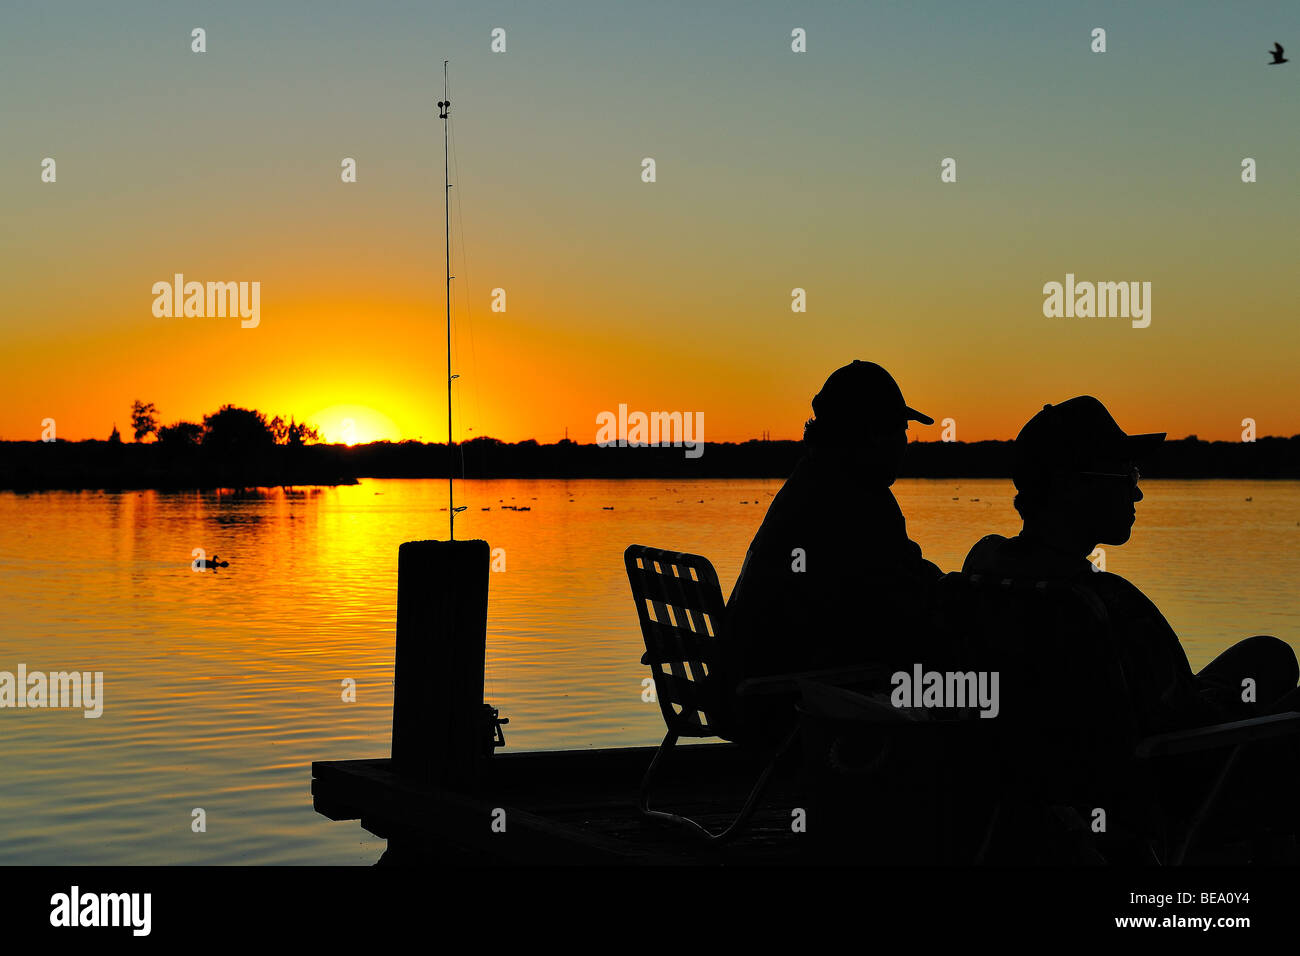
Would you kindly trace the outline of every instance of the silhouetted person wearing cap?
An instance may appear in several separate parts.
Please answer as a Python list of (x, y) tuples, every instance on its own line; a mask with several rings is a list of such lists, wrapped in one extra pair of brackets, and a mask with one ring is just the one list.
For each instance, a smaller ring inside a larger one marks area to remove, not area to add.
[(930, 590), (943, 574), (907, 536), (905, 521), (890, 488), (898, 474), (906, 445), (909, 420), (932, 424), (934, 420), (907, 406), (896, 382), (882, 366), (858, 360), (833, 372), (811, 403), (815, 417), (804, 425), (805, 454), (773, 501), (749, 549), (726, 609), (735, 679), (826, 667), (891, 662), (916, 638), (916, 630), (929, 615)]
[[(1013, 503), (1023, 520), (1022, 533), (1010, 539), (994, 534), (981, 539), (969, 552), (962, 571), (1016, 578), (1069, 580), (1094, 592), (1105, 604), (1127, 684), (1137, 733), (1147, 734), (1248, 717), (1278, 707), (1291, 710), (1296, 702), (1297, 661), (1288, 644), (1268, 636), (1251, 637), (1232, 646), (1194, 676), (1177, 635), (1155, 605), (1127, 580), (1111, 572), (1099, 572), (1087, 558), (1099, 544), (1121, 545), (1129, 540), (1142, 494), (1137, 465), (1164, 441), (1165, 434), (1126, 435), (1099, 400), (1084, 395), (1044, 408), (1025, 425), (1015, 440), (1013, 478), (1017, 493)], [(1256, 703), (1243, 702), (1243, 680), (1248, 677), (1256, 680)]]

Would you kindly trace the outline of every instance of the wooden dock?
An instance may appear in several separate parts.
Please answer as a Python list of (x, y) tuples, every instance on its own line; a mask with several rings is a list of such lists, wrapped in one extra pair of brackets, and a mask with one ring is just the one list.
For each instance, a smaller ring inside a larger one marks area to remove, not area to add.
[[(399, 547), (392, 747), (392, 758), (312, 762), (312, 790), (314, 810), (333, 820), (358, 820), (364, 829), (390, 842), (381, 863), (541, 864), (765, 864), (806, 862), (811, 846), (803, 825), (799, 755), (792, 752), (771, 777), (762, 805), (741, 834), (720, 846), (680, 826), (646, 818), (638, 809), (638, 790), (657, 748), (645, 747), (534, 752), (495, 752), (502, 741), (496, 712), (483, 698), (489, 559), (486, 541), (410, 541)], [(689, 816), (716, 834), (735, 819), (768, 760), (731, 742), (676, 746), (655, 782), (652, 807)]]
[[(412, 781), (394, 772), (390, 759), (319, 761), (312, 764), (314, 809), (333, 820), (358, 820), (364, 829), (390, 841), (385, 862), (573, 865), (778, 865), (810, 862), (808, 836), (794, 831), (792, 811), (801, 805), (796, 775), (778, 772), (758, 813), (743, 833), (720, 848), (678, 827), (646, 819), (637, 811), (637, 788), (655, 747), (502, 753), (484, 761), (477, 790), (470, 793)], [(656, 805), (690, 815), (717, 832), (734, 817), (762, 767), (732, 744), (678, 746), (657, 790)]]

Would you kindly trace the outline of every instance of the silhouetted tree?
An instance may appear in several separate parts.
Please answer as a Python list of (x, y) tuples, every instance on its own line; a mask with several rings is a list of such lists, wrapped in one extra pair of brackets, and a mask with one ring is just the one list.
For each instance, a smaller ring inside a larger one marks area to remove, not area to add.
[(288, 445), (302, 445), (308, 442), (321, 442), (321, 435), (319, 430), (305, 423), (297, 423), (291, 418), (288, 434)]
[(182, 447), (199, 445), (202, 440), (204, 433), (203, 425), (191, 422), (180, 421), (168, 426), (161, 426), (156, 433), (158, 442), (169, 447)]
[(225, 404), (216, 412), (205, 417), (202, 445), (236, 453), (247, 452), (269, 447), (275, 444), (275, 435), (261, 412)]
[(153, 403), (145, 403), (137, 400), (133, 403), (131, 419), (134, 431), (134, 440), (139, 443), (144, 437), (150, 434), (156, 434), (158, 427), (157, 409)]
[(115, 423), (112, 432), (108, 439), (108, 443), (121, 444), (121, 435)]
[(294, 446), (300, 446), (309, 441), (318, 442), (322, 439), (319, 430), (304, 423), (297, 423), (293, 417), (286, 423), (278, 414), (270, 421), (269, 426), (275, 438), (276, 443)]

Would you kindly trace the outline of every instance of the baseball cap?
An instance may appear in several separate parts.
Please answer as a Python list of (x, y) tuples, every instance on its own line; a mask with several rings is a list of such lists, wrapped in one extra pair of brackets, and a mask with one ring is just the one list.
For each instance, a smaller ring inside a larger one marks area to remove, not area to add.
[(1013, 481), (1019, 489), (1053, 472), (1086, 471), (1100, 462), (1119, 460), (1137, 462), (1148, 456), (1164, 439), (1167, 433), (1128, 434), (1123, 431), (1102, 403), (1092, 396), (1079, 396), (1055, 405), (1047, 404), (1025, 424), (1015, 440), (1013, 448)]
[(918, 421), (928, 425), (933, 424), (934, 419), (908, 406), (894, 378), (882, 367), (874, 363), (858, 360), (833, 371), (811, 403), (816, 419), (840, 425), (853, 422), (892, 427), (902, 421)]

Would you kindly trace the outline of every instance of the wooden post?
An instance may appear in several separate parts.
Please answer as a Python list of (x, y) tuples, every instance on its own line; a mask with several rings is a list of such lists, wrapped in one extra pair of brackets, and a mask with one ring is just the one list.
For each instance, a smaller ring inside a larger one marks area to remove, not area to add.
[(482, 711), (484, 688), (486, 624), (490, 547), (484, 540), (410, 541), (399, 546), (399, 559), (392, 743), (392, 760), (395, 771), (408, 778), (464, 791), (474, 790), (484, 747)]

